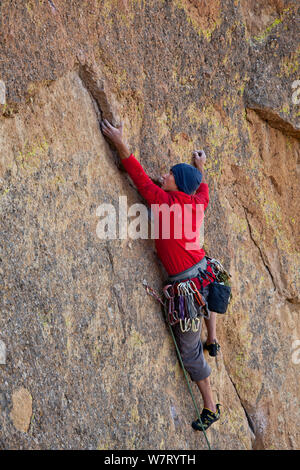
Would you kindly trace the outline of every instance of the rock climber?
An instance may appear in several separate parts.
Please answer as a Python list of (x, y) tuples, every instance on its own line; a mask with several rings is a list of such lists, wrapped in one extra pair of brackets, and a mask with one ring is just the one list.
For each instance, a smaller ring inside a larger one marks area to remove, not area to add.
[[(167, 204), (171, 207), (174, 203), (182, 205), (189, 204), (203, 204), (205, 210), (209, 201), (209, 191), (205, 176), (204, 168), (206, 160), (206, 156), (203, 150), (193, 152), (194, 166), (184, 163), (174, 165), (169, 172), (163, 175), (160, 180), (161, 187), (153, 182), (145, 172), (141, 165), (130, 151), (123, 137), (123, 122), (116, 128), (104, 118), (100, 123), (100, 127), (104, 136), (113, 144), (118, 152), (123, 166), (134, 183), (137, 189), (149, 205), (156, 204)], [(203, 352), (203, 347), (200, 337), (200, 331), (182, 331), (177, 323), (172, 327), (175, 335), (185, 368), (189, 373), (192, 381), (196, 383), (202, 396), (204, 406), (201, 415), (202, 427), (198, 418), (191, 426), (196, 430), (205, 430), (220, 418), (220, 405), (214, 400), (209, 377), (211, 373), (211, 369), (205, 359)], [(180, 239), (169, 238), (165, 239), (159, 238), (155, 239), (156, 251), (171, 280), (177, 280), (178, 274), (194, 271), (192, 267), (204, 264), (207, 269), (205, 251), (201, 248), (190, 250), (186, 250), (186, 242), (192, 240), (184, 233)], [(216, 336), (216, 312), (210, 312), (210, 318), (205, 320), (208, 334), (205, 346), (211, 356), (216, 356), (220, 348)], [(201, 290), (202, 295), (207, 299), (209, 280), (203, 278), (201, 287), (195, 274), (194, 282)]]

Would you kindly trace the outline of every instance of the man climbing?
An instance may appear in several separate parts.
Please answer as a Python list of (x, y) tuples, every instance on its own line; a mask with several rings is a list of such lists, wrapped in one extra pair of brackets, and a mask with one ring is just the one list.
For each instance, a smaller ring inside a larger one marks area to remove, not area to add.
[[(115, 146), (125, 169), (131, 178), (140, 193), (149, 205), (159, 205), (166, 204), (171, 207), (176, 204), (182, 207), (189, 205), (195, 209), (196, 205), (203, 204), (205, 210), (209, 201), (209, 190), (205, 179), (204, 168), (206, 157), (203, 150), (193, 152), (195, 167), (184, 163), (173, 166), (169, 172), (161, 177), (162, 187), (155, 184), (145, 172), (143, 168), (130, 151), (123, 139), (123, 123), (118, 127), (112, 126), (105, 118), (100, 124), (103, 133)], [(190, 330), (183, 332), (178, 323), (172, 326), (185, 368), (189, 372), (192, 381), (196, 382), (202, 396), (204, 405), (201, 415), (202, 427), (199, 418), (192, 423), (193, 429), (203, 431), (220, 418), (220, 405), (215, 402), (212, 392), (209, 377), (211, 370), (204, 357), (202, 344), (200, 338), (200, 329), (196, 331)], [(206, 261), (204, 250), (199, 248), (186, 250), (186, 244), (191, 242), (191, 235), (184, 233), (180, 239), (171, 236), (166, 239), (162, 237), (155, 239), (157, 253), (169, 276), (169, 281), (175, 281), (183, 279), (182, 275), (191, 274), (194, 268), (199, 267), (209, 270)], [(205, 346), (212, 356), (216, 356), (219, 348), (216, 338), (216, 317), (214, 312), (210, 312), (210, 318), (205, 320), (208, 333), (207, 341)], [(201, 294), (207, 299), (209, 279), (202, 279), (202, 286), (196, 275), (193, 279), (197, 288), (201, 289)]]

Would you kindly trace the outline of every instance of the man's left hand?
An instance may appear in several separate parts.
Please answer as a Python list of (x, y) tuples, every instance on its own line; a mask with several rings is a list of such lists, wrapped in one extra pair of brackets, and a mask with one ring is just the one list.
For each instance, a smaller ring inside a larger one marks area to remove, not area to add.
[(112, 126), (106, 119), (105, 119), (100, 122), (101, 129), (104, 135), (117, 147), (123, 144), (123, 122), (117, 127)]

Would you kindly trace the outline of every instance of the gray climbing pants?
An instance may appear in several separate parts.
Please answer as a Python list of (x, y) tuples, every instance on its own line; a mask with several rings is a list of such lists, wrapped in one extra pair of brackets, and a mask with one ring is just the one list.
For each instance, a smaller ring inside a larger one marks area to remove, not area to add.
[[(185, 368), (190, 375), (192, 381), (199, 381), (208, 377), (211, 373), (211, 369), (204, 357), (202, 343), (200, 338), (203, 320), (201, 316), (201, 325), (196, 333), (191, 330), (184, 332), (181, 331), (179, 323), (172, 326), (174, 334), (182, 359)], [(200, 291), (207, 301), (209, 290), (208, 285)]]

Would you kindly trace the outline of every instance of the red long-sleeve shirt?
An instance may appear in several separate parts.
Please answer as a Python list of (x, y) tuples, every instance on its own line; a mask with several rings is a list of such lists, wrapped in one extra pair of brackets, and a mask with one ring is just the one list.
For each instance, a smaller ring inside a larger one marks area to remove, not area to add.
[[(122, 159), (122, 163), (135, 185), (137, 189), (151, 207), (155, 220), (159, 222), (159, 231), (155, 239), (155, 243), (157, 254), (169, 275), (174, 275), (191, 267), (198, 262), (205, 256), (205, 251), (199, 246), (199, 234), (200, 226), (203, 220), (203, 215), (209, 201), (209, 191), (207, 183), (201, 183), (194, 195), (189, 195), (181, 191), (165, 191), (153, 182), (136, 159), (132, 153), (128, 158)], [(168, 215), (168, 209), (170, 214), (170, 233), (163, 231), (163, 220), (164, 216)], [(199, 214), (198, 221), (196, 215), (197, 205), (198, 205)], [(209, 283), (204, 280), (203, 287)], [(159, 219), (157, 217), (158, 211), (160, 210)], [(199, 288), (200, 283), (196, 282)]]

